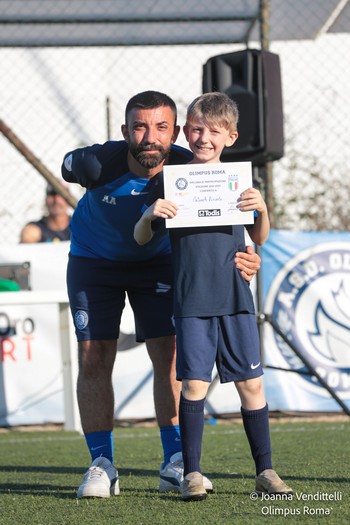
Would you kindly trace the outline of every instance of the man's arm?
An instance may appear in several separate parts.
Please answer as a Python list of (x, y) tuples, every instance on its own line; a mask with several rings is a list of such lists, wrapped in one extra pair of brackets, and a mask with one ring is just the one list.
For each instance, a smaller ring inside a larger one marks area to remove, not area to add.
[(252, 246), (246, 246), (246, 252), (236, 252), (234, 260), (236, 266), (240, 271), (242, 276), (246, 281), (250, 282), (253, 278), (261, 266), (261, 259), (259, 255), (253, 251)]
[(71, 151), (65, 155), (61, 169), (62, 176), (65, 181), (71, 183), (77, 183), (88, 189), (92, 189), (114, 179), (128, 171), (127, 158), (128, 146), (125, 141), (108, 141), (103, 144), (96, 144)]
[(35, 224), (29, 223), (22, 229), (20, 236), (20, 243), (37, 243), (41, 241), (41, 232), (40, 228), (36, 225)]

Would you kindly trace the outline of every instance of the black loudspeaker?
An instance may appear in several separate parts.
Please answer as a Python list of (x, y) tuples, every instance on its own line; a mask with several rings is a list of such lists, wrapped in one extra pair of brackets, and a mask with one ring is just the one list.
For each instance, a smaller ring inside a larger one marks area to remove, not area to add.
[(268, 161), (279, 160), (284, 153), (283, 113), (280, 65), (279, 56), (264, 50), (249, 49), (242, 51), (221, 55), (210, 58), (203, 67), (203, 93), (217, 91), (226, 93), (237, 103), (240, 115), (238, 126), (239, 137), (232, 147), (224, 149), (221, 158), (223, 162), (246, 160), (251, 160), (254, 165), (259, 166), (263, 165)]

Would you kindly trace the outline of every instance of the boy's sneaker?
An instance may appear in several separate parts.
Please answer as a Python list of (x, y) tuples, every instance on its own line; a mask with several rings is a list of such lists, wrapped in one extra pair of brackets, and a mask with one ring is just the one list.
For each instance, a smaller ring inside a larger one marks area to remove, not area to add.
[(207, 498), (207, 493), (204, 487), (203, 482), (203, 475), (198, 472), (192, 472), (187, 474), (181, 483), (181, 493), (183, 501), (188, 501), (201, 500)]
[(119, 495), (120, 492), (119, 487), (119, 481), (117, 469), (113, 465), (107, 458), (101, 456), (95, 459), (88, 470), (83, 477), (83, 481), (77, 492), (77, 498), (94, 497), (106, 498), (115, 495)]
[(256, 485), (255, 490), (260, 493), (275, 494), (293, 494), (293, 490), (283, 482), (276, 472), (272, 469), (266, 469), (259, 474), (256, 478)]
[[(164, 467), (160, 469), (160, 479), (159, 492), (181, 492), (180, 485), (183, 480), (183, 476), (184, 468), (183, 461), (182, 452), (178, 452), (171, 456), (170, 461)], [(203, 485), (207, 492), (213, 492), (213, 486), (211, 482), (207, 477), (203, 476)]]

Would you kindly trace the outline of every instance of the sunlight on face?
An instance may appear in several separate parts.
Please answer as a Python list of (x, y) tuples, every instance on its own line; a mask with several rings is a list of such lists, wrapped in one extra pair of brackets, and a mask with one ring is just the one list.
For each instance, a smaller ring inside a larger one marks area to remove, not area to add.
[(203, 119), (199, 119), (188, 123), (184, 126), (184, 132), (190, 148), (194, 155), (193, 163), (202, 163), (206, 162), (215, 163), (220, 162), (220, 156), (224, 148), (232, 145), (235, 141), (238, 135), (237, 132), (233, 131), (217, 123), (210, 123)]
[(144, 167), (148, 169), (156, 167), (164, 161), (169, 154), (171, 146), (175, 140), (174, 134), (175, 122), (175, 117), (173, 112), (169, 106), (162, 106), (154, 109), (147, 109), (133, 108), (128, 116), (126, 139), (129, 145), (129, 149), (134, 158)]

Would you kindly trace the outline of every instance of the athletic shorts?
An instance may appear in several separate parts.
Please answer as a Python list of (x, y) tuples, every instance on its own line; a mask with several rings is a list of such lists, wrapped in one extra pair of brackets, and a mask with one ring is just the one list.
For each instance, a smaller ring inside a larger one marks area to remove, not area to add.
[(261, 363), (259, 337), (255, 314), (243, 313), (216, 317), (196, 318), (198, 317), (175, 318), (177, 357), (177, 379), (197, 379), (211, 383), (214, 364), (216, 364), (221, 383), (246, 380), (261, 376), (263, 372)]
[(119, 335), (121, 317), (125, 304), (126, 293), (134, 315), (135, 323), (136, 341), (142, 342), (146, 339), (174, 335), (173, 308), (173, 271), (170, 256), (163, 256), (148, 261), (128, 262), (124, 263), (69, 255), (67, 271), (67, 285), (71, 311), (78, 341), (89, 340), (109, 340), (118, 339)]

